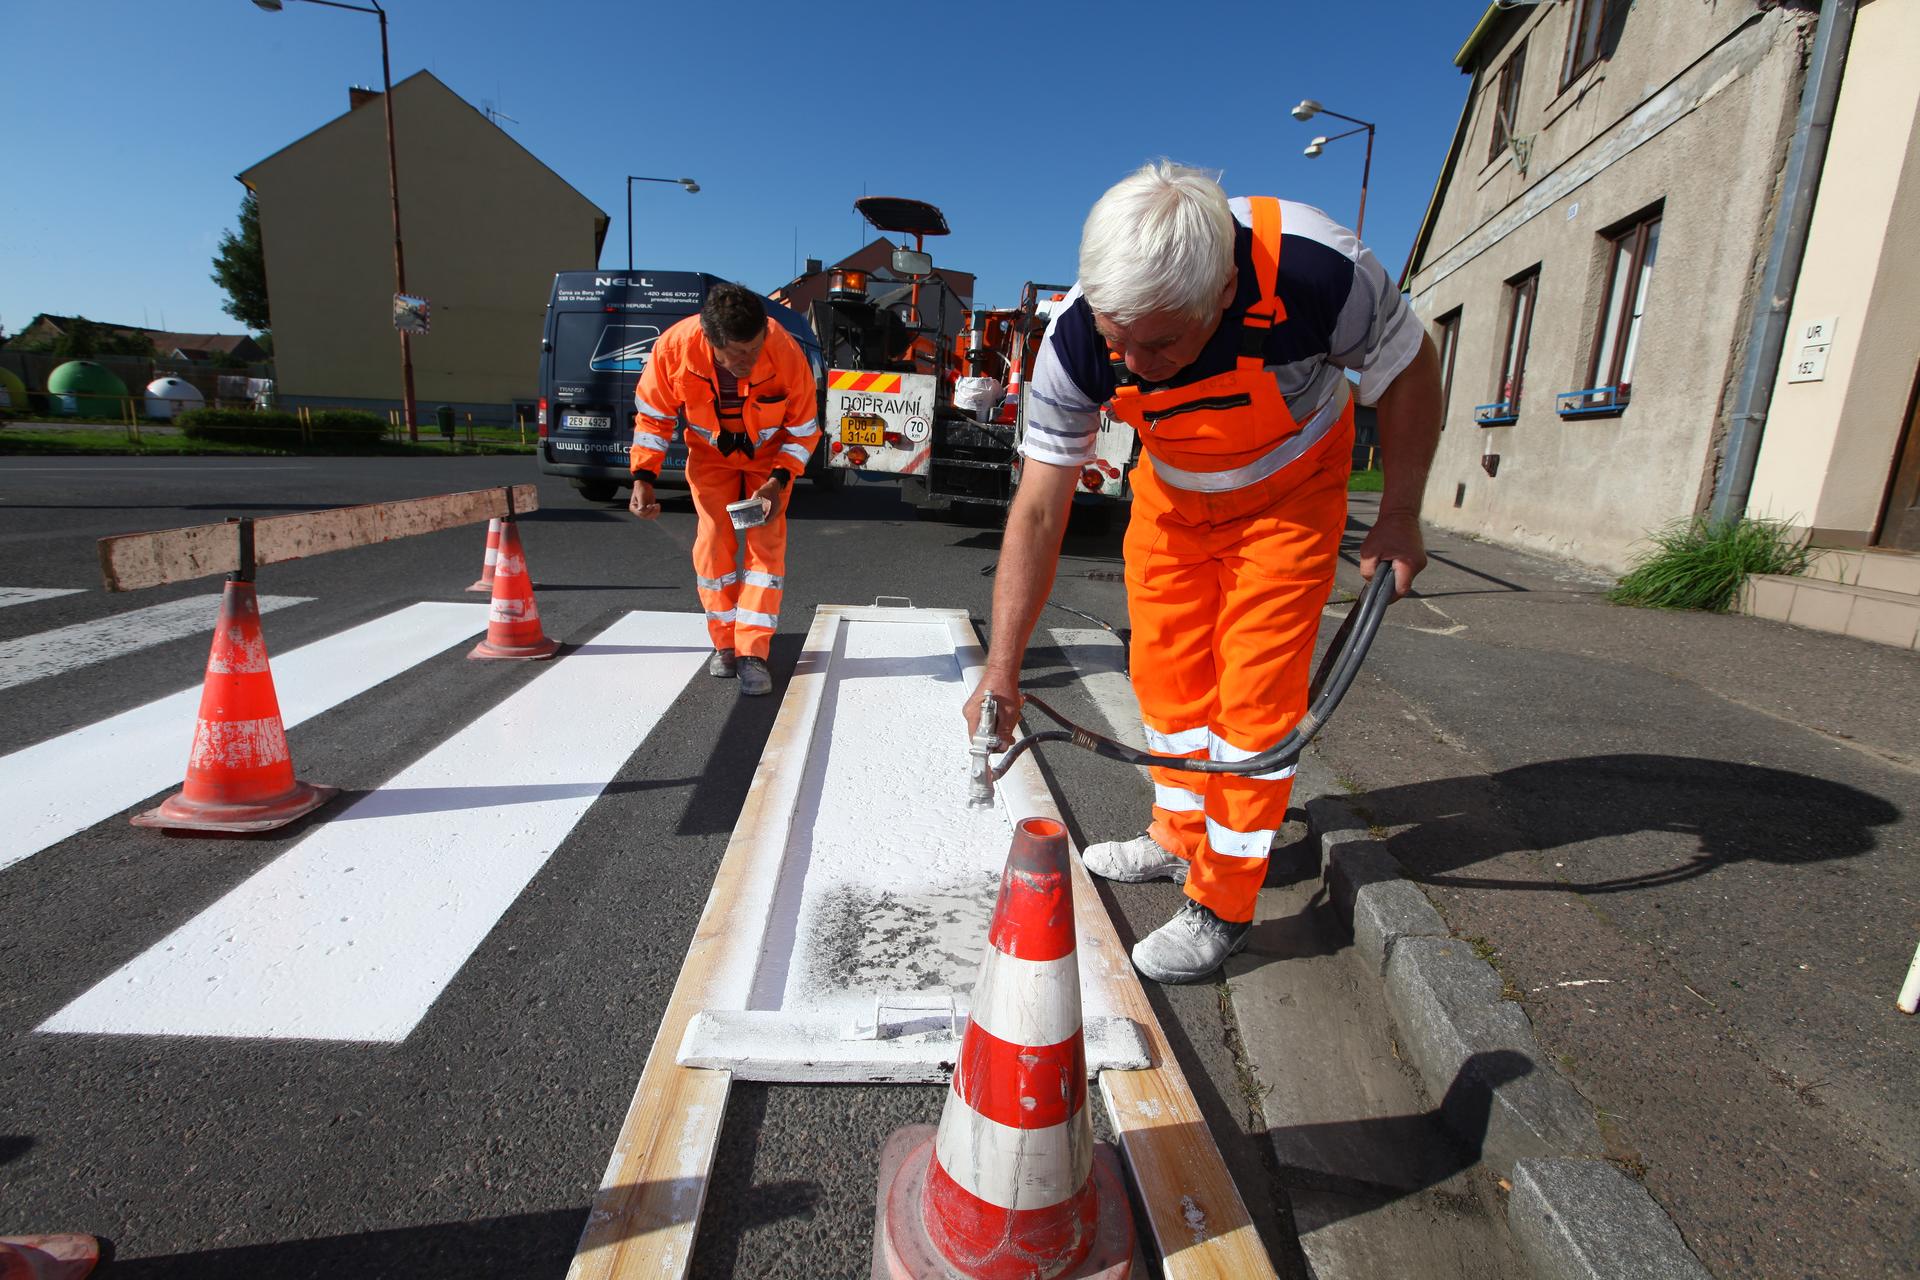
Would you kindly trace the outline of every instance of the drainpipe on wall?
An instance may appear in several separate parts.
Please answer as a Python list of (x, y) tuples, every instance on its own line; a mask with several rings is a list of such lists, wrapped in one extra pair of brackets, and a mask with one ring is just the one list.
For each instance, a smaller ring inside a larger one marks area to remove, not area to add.
[(1741, 519), (1749, 500), (1766, 419), (1786, 335), (1789, 311), (1803, 258), (1815, 198), (1820, 182), (1838, 93), (1858, 0), (1827, 0), (1822, 6), (1809, 74), (1804, 86), (1788, 157), (1781, 205), (1771, 238), (1763, 282), (1754, 303), (1745, 358), (1724, 453), (1725, 460), (1717, 480), (1709, 514), (1715, 523)]

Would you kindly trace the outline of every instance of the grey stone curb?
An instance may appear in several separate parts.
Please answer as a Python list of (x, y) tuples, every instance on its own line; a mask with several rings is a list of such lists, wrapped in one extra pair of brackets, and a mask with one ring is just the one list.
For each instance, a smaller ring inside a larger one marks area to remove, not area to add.
[(1537, 1277), (1547, 1280), (1709, 1277), (1660, 1207), (1636, 1181), (1598, 1157), (1604, 1149), (1590, 1106), (1541, 1054), (1524, 1009), (1501, 996), (1502, 980), (1449, 927), (1347, 800), (1327, 793), (1304, 800), (1310, 834), (1320, 850), (1321, 876), (1330, 900), (1353, 932), (1357, 956), (1378, 975), (1403, 1048), (1455, 1136), (1479, 1147), (1483, 1162), (1511, 1178), (1508, 1229)]

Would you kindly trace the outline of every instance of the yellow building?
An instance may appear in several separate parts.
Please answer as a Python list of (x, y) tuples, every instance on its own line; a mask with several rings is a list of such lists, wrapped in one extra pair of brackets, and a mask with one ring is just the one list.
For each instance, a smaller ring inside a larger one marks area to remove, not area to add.
[[(596, 267), (609, 216), (431, 74), (422, 70), (393, 86), (395, 148), (408, 293), (430, 300), (431, 331), (411, 339), (416, 401), (424, 423), (441, 403), (481, 421), (512, 421), (514, 405), (534, 402), (543, 313), (555, 272)], [(278, 400), (283, 406), (352, 407), (384, 413), (401, 405), (401, 354), (392, 318), (395, 281), (384, 111), (380, 93), (355, 88), (348, 111), (238, 175), (257, 198), (275, 346)]]

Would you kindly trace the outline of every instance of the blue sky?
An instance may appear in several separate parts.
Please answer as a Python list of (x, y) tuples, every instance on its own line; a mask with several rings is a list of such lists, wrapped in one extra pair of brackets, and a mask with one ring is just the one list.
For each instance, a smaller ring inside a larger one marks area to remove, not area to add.
[[(505, 113), (500, 126), (612, 217), (600, 266), (625, 264), (625, 174), (697, 178), (702, 192), (635, 183), (635, 261), (648, 268), (705, 270), (767, 290), (791, 278), (796, 259), (841, 257), (872, 235), (851, 208), (863, 191), (928, 199), (944, 209), (954, 234), (927, 244), (938, 262), (978, 275), (977, 304), (1011, 306), (1024, 279), (1071, 280), (1080, 221), (1099, 192), (1145, 160), (1162, 155), (1222, 170), (1231, 194), (1274, 193), (1316, 204), (1352, 225), (1365, 138), (1345, 139), (1310, 161), (1301, 148), (1340, 121), (1295, 122), (1287, 112), (1303, 96), (1378, 124), (1365, 236), (1396, 274), (1420, 221), (1469, 83), (1450, 62), (1484, 6), (1401, 0), (1112, 3), (695, 3), (668, 5), (616, 0), (386, 0), (395, 80), (425, 67), (471, 103)], [(41, 311), (183, 331), (238, 331), (208, 273), (220, 232), (233, 227), (243, 191), (233, 175), (346, 110), (348, 84), (381, 82), (375, 17), (289, 0), (277, 15), (242, 0), (0, 0), (8, 57), (0, 92), (10, 182), (0, 185), (0, 325), (11, 334)]]

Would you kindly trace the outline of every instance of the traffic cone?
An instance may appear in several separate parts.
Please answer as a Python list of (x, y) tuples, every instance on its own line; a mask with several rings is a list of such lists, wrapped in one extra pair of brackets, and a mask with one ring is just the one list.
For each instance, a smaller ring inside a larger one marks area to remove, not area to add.
[(559, 644), (544, 635), (515, 521), (503, 521), (495, 572), (487, 634), (467, 656), (471, 659), (544, 659), (552, 656)]
[(156, 808), (132, 817), (132, 825), (172, 830), (254, 833), (279, 828), (310, 811), (337, 793), (337, 788), (300, 782), (294, 775), (261, 627), (255, 584), (230, 580), (225, 587), (206, 670), (206, 678), (182, 790)]
[(92, 1272), (100, 1259), (100, 1242), (94, 1237), (82, 1234), (0, 1236), (0, 1280), (80, 1280)]
[(500, 518), (496, 517), (489, 520), (481, 577), (466, 589), (473, 592), (492, 591), (499, 552), (502, 522)]
[(1109, 1146), (1094, 1146), (1086, 1104), (1087, 1083), (1067, 838), (1061, 823), (1032, 816), (1017, 823), (990, 926), (989, 940), (940, 1125), (907, 1127), (891, 1135), (882, 1156), (873, 1276), (893, 1280), (962, 1277), (971, 1280), (1121, 1280), (1131, 1274), (1135, 1237), (1116, 1157)]

